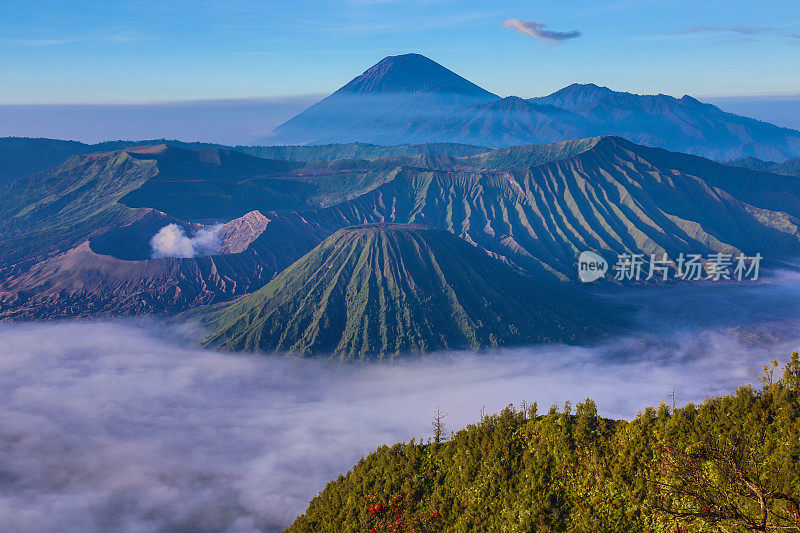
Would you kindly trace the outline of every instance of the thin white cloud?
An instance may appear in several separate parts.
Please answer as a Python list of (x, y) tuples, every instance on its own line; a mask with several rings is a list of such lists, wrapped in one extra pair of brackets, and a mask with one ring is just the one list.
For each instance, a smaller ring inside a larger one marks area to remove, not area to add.
[(543, 39), (547, 41), (556, 43), (580, 37), (582, 33), (574, 30), (570, 31), (554, 31), (545, 29), (547, 25), (546, 23), (532, 20), (513, 19), (509, 19), (504, 22), (503, 27), (512, 29), (520, 33)]
[(94, 37), (43, 38), (0, 38), (0, 44), (28, 47), (42, 47), (57, 46), (84, 43), (114, 43), (121, 44), (138, 42), (152, 39), (147, 39), (133, 32), (126, 31), (122, 31)]
[(50, 46), (54, 46), (77, 43), (82, 41), (74, 39), (0, 39), (0, 43), (19, 46), (43, 47)]
[(649, 39), (672, 39), (710, 37), (721, 38), (729, 42), (754, 42), (762, 38), (776, 38), (800, 44), (800, 32), (786, 28), (766, 26), (719, 26), (699, 25), (680, 30), (653, 35)]
[(499, 15), (499, 11), (482, 11), (478, 12), (456, 12), (445, 15), (422, 15), (411, 18), (401, 18), (388, 20), (384, 17), (377, 19), (366, 19), (345, 23), (326, 21), (304, 21), (297, 24), (295, 29), (305, 32), (322, 32), (334, 34), (356, 34), (415, 33), (446, 28), (452, 28), (478, 24), (486, 20)]

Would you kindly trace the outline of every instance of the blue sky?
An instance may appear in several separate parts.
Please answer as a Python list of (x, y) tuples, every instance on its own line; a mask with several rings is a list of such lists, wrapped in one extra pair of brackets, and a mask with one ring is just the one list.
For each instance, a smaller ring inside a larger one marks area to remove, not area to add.
[(784, 0), (755, 3), (751, 1), (624, 0), (432, 1), (355, 0), (272, 2), (243, 0), (215, 1), (84, 1), (0, 0), (0, 104), (158, 102), (203, 99), (254, 98), (330, 92), (386, 55), (419, 51), (495, 93), (527, 97), (545, 94), (573, 82), (592, 82), (634, 92), (700, 96), (800, 94), (800, 1)]

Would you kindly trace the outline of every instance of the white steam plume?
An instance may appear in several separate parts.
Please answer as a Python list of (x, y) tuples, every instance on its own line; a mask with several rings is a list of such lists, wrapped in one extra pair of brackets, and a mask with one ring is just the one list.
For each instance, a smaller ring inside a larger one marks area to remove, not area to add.
[(219, 234), (224, 225), (219, 224), (197, 230), (190, 238), (178, 224), (171, 223), (157, 232), (150, 241), (153, 258), (189, 258), (212, 255), (218, 252), (222, 245)]

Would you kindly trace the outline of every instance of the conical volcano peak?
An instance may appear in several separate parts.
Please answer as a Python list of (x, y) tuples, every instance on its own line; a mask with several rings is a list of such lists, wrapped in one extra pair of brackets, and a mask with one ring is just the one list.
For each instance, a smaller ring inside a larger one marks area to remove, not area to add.
[(210, 321), (212, 333), (205, 343), (230, 350), (289, 352), (300, 355), (330, 355), (347, 359), (368, 359), (452, 349), (477, 349), (507, 345), (583, 341), (600, 337), (611, 325), (592, 311), (597, 304), (580, 300), (572, 291), (527, 276), (489, 256), (485, 251), (444, 230), (413, 224), (369, 224), (340, 229), (261, 289), (220, 311), (214, 311)]
[(338, 90), (337, 93), (369, 94), (390, 93), (440, 92), (490, 97), (497, 96), (485, 90), (421, 54), (412, 53), (395, 56), (388, 56)]

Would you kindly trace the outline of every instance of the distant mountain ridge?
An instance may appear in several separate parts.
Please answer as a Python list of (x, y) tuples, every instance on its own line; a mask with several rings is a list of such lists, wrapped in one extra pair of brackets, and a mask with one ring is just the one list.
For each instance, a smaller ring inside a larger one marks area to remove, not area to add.
[(639, 95), (616, 91), (593, 84), (573, 84), (547, 96), (525, 100), (515, 97), (501, 98), (475, 85), (419, 54), (387, 57), (329, 96), (275, 129), (279, 142), (306, 144), (358, 141), (385, 144), (448, 142), (475, 144), (494, 148), (519, 144), (540, 144), (605, 135), (621, 136), (639, 144), (695, 154), (718, 160), (730, 160), (748, 156), (780, 161), (800, 156), (800, 132), (729, 113), (686, 95), (679, 99), (665, 95)]
[(727, 165), (759, 171), (790, 176), (800, 177), (800, 158), (795, 158), (779, 163), (771, 161), (766, 161), (750, 156), (726, 162)]
[(94, 144), (44, 138), (0, 137), (0, 185), (55, 166), (72, 156), (92, 153), (126, 149), (136, 146), (166, 145), (193, 150), (208, 148), (219, 148), (237, 151), (256, 157), (268, 159), (298, 161), (315, 161), (347, 158), (366, 159), (423, 154), (442, 154), (454, 156), (465, 156), (486, 152), (489, 148), (452, 143), (429, 143), (418, 145), (399, 145), (385, 146), (356, 142), (309, 146), (295, 145), (253, 146), (227, 146), (213, 143), (187, 142), (170, 139), (156, 139), (133, 141), (110, 141)]
[(716, 106), (702, 102), (688, 95), (678, 98), (662, 94), (654, 95), (640, 95), (616, 91), (593, 84), (573, 84), (545, 97), (530, 99), (534, 103), (550, 105), (583, 116), (597, 133), (617, 135), (640, 144), (699, 155), (719, 160), (726, 160), (747, 155), (754, 155), (773, 160), (783, 160), (800, 154), (800, 132), (722, 111)]

